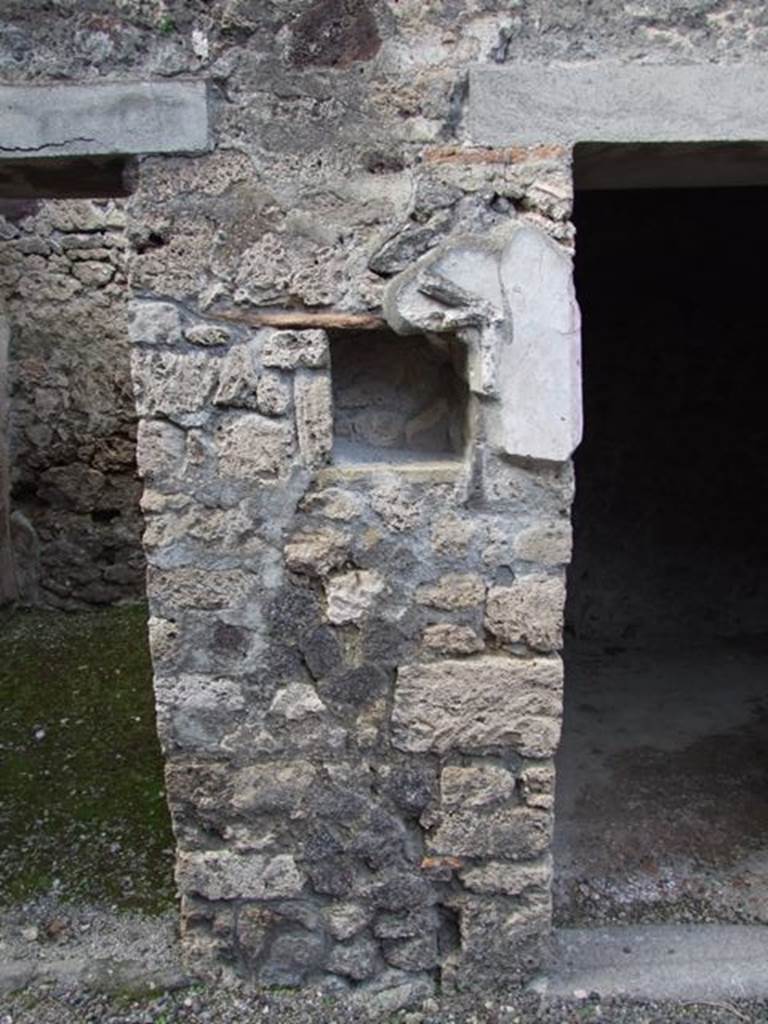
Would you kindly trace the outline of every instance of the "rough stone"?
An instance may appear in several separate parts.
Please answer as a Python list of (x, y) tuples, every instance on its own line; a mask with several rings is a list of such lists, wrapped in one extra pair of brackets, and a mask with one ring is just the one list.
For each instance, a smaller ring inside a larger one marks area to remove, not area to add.
[(293, 818), (301, 815), (301, 802), (316, 779), (316, 769), (308, 762), (297, 760), (290, 763), (267, 763), (244, 768), (235, 774), (233, 785), (233, 805), (235, 809), (259, 814), (272, 813), (287, 813)]
[(316, 468), (328, 460), (333, 444), (333, 430), (331, 384), (329, 375), (325, 374), (298, 373), (294, 385), (294, 396), (296, 423), (299, 447), (304, 463), (311, 468)]
[(265, 372), (260, 375), (256, 388), (256, 395), (259, 411), (268, 416), (281, 416), (288, 410), (291, 400), (291, 392), (288, 382), (277, 372)]
[(446, 809), (452, 809), (457, 807), (476, 808), (512, 800), (516, 790), (516, 777), (505, 768), (490, 764), (483, 764), (472, 767), (448, 766), (443, 768), (440, 778), (441, 806)]
[(294, 682), (277, 692), (270, 706), (270, 713), (281, 717), (288, 721), (301, 721), (309, 716), (321, 714), (325, 711), (325, 706), (312, 686), (302, 683)]
[(562, 637), (565, 591), (563, 580), (559, 577), (533, 575), (522, 577), (507, 587), (493, 587), (489, 589), (486, 613), (485, 627), (500, 640), (507, 643), (525, 643), (535, 650), (544, 651), (553, 651), (562, 647)]
[(514, 553), (517, 558), (547, 566), (566, 565), (571, 559), (572, 533), (570, 522), (565, 520), (552, 522), (537, 524), (519, 532), (514, 541)]
[(427, 626), (423, 635), (423, 645), (428, 651), (441, 654), (452, 654), (456, 655), (476, 653), (484, 648), (484, 642), (474, 629), (468, 626), (449, 623), (440, 623)]
[(552, 755), (559, 739), (561, 707), (562, 668), (558, 658), (521, 659), (501, 656), (481, 656), (464, 660), (445, 660), (438, 663), (402, 666), (398, 672), (392, 723), (394, 745), (403, 751), (444, 753), (453, 749), (471, 752), (503, 747), (534, 758)]
[(342, 941), (347, 940), (367, 926), (369, 922), (369, 915), (360, 904), (337, 902), (327, 908), (325, 914), (326, 925), (331, 935), (336, 939)]
[(341, 565), (347, 557), (349, 539), (347, 534), (332, 528), (305, 530), (292, 535), (284, 547), (286, 566), (295, 572), (312, 576), (323, 576)]
[(326, 965), (330, 971), (346, 976), (356, 981), (360, 981), (375, 976), (380, 962), (379, 948), (377, 943), (364, 935), (333, 948)]
[(230, 350), (220, 366), (218, 377), (218, 385), (212, 401), (217, 405), (253, 409), (259, 409), (257, 392), (259, 377), (254, 364), (253, 354), (247, 345), (239, 345)]
[(440, 609), (451, 610), (471, 607), (480, 604), (485, 598), (485, 584), (482, 578), (474, 573), (451, 573), (441, 577), (436, 583), (419, 587), (416, 596), (417, 601), (421, 604)]
[(273, 899), (296, 897), (301, 891), (305, 882), (291, 855), (280, 854), (270, 858), (257, 853), (241, 854), (226, 850), (205, 851), (179, 851), (176, 872), (177, 882), (185, 891), (192, 892), (211, 900), (252, 899)]
[(289, 426), (254, 413), (244, 413), (233, 419), (228, 419), (217, 426), (214, 435), (219, 458), (219, 473), (223, 477), (245, 480), (263, 476), (268, 477), (277, 476), (290, 458), (294, 448), (293, 433)]
[(329, 351), (327, 335), (323, 330), (305, 330), (303, 331), (277, 331), (265, 339), (262, 352), (262, 362), (264, 366), (284, 369), (309, 368), (320, 368), (328, 365)]
[(326, 584), (327, 606), (327, 613), (329, 621), (334, 624), (357, 622), (367, 616), (386, 585), (380, 574), (374, 571), (356, 570), (332, 576)]
[(482, 858), (504, 858), (508, 860), (529, 860), (540, 856), (548, 850), (551, 839), (551, 820), (548, 814), (525, 807), (510, 807), (490, 811), (480, 816), (472, 809), (460, 809), (443, 815), (441, 823), (427, 836), (427, 847), (431, 853), (443, 856)]
[(468, 890), (480, 894), (489, 894), (500, 893), (507, 896), (518, 896), (533, 891), (546, 898), (548, 893), (552, 875), (552, 866), (550, 861), (546, 859), (537, 864), (514, 864), (495, 862), (464, 868), (458, 872), (463, 884)]
[(131, 341), (138, 344), (159, 345), (174, 345), (181, 341), (181, 320), (178, 308), (172, 303), (137, 300), (131, 303), (130, 311), (129, 328)]

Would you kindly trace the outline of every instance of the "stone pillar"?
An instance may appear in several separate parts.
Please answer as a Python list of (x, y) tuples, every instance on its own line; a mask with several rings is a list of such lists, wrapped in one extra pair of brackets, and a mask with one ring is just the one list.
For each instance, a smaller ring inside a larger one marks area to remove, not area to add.
[(13, 601), (17, 594), (10, 531), (10, 489), (9, 444), (8, 349), (10, 337), (10, 325), (5, 310), (4, 305), (0, 305), (0, 605)]

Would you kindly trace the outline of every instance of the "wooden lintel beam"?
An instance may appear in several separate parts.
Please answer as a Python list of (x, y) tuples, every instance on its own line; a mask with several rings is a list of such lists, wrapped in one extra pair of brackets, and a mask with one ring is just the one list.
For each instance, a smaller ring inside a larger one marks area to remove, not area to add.
[(378, 330), (386, 328), (388, 324), (382, 317), (367, 313), (322, 312), (302, 311), (252, 312), (227, 310), (223, 311), (211, 310), (211, 316), (256, 327), (275, 327), (287, 329), (299, 329)]

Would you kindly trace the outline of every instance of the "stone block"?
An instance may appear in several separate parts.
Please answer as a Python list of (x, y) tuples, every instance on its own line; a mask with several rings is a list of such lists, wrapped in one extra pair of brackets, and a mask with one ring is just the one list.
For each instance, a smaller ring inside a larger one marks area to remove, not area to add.
[(193, 893), (211, 900), (252, 899), (278, 899), (298, 896), (304, 886), (304, 879), (292, 856), (285, 854), (269, 857), (256, 853), (243, 854), (227, 850), (210, 850), (206, 851), (178, 851), (176, 867), (176, 878), (179, 889), (188, 894)]
[(182, 339), (180, 312), (178, 307), (170, 303), (153, 301), (133, 300), (130, 305), (129, 322), (129, 333), (131, 341), (136, 344), (159, 345), (174, 345)]
[(518, 806), (501, 808), (480, 814), (476, 808), (459, 809), (443, 814), (441, 823), (427, 835), (426, 844), (430, 853), (443, 856), (482, 858), (504, 858), (508, 860), (529, 860), (539, 857), (548, 850), (551, 840), (551, 819), (549, 815), (531, 808)]
[(437, 966), (438, 959), (437, 935), (433, 932), (409, 938), (383, 940), (383, 954), (386, 961), (393, 967), (409, 971), (430, 970)]
[(342, 941), (350, 938), (368, 925), (371, 916), (360, 904), (352, 903), (335, 902), (328, 905), (325, 911), (325, 923), (330, 934), (336, 939)]
[(483, 807), (512, 800), (516, 790), (516, 776), (503, 767), (491, 764), (480, 764), (473, 766), (448, 766), (443, 768), (440, 778), (441, 808), (448, 810), (458, 807), (469, 808)]
[(561, 708), (562, 666), (559, 658), (516, 658), (499, 656), (480, 657), (401, 667), (398, 673), (392, 719), (393, 744), (399, 749), (411, 752), (484, 751), (490, 748), (507, 748), (531, 757), (544, 757), (553, 754), (559, 739)]
[(547, 898), (552, 880), (552, 864), (548, 857), (535, 864), (513, 864), (502, 862), (492, 862), (463, 869), (458, 872), (463, 884), (469, 891), (480, 894), (500, 894), (508, 896), (517, 896), (532, 894)]
[(137, 410), (140, 416), (165, 418), (176, 421), (185, 426), (198, 426), (207, 419), (209, 399), (216, 382), (216, 361), (203, 354), (178, 354), (173, 352), (135, 348), (132, 353), (131, 362)]
[(267, 336), (262, 349), (262, 366), (286, 369), (327, 367), (329, 360), (329, 345), (325, 331), (312, 329), (300, 331), (276, 331)]
[(330, 622), (334, 624), (357, 622), (366, 617), (384, 589), (385, 582), (378, 572), (365, 570), (356, 570), (335, 575), (326, 583), (327, 615)]
[(209, 570), (193, 567), (187, 567), (163, 570), (150, 566), (148, 573), (148, 591), (153, 605), (172, 608), (207, 609), (240, 608), (252, 597), (259, 584), (258, 576), (239, 569), (223, 570)]
[(255, 413), (248, 413), (232, 418), (228, 418), (216, 427), (214, 435), (219, 458), (219, 476), (243, 480), (276, 476), (289, 465), (294, 449), (293, 430), (289, 424), (279, 423)]
[(308, 761), (298, 760), (290, 763), (275, 762), (255, 765), (241, 769), (234, 774), (232, 805), (237, 811), (260, 814), (279, 813), (295, 817), (302, 816), (301, 803), (318, 776), (316, 770)]
[(257, 394), (259, 376), (254, 365), (253, 353), (247, 345), (238, 345), (230, 350), (220, 363), (217, 386), (213, 399), (215, 405), (258, 410), (259, 406)]
[(228, 345), (232, 336), (231, 329), (223, 325), (208, 323), (198, 323), (184, 330), (184, 337), (189, 343), (203, 347), (214, 347)]
[(321, 576), (342, 565), (348, 555), (349, 538), (346, 533), (331, 527), (299, 531), (291, 536), (284, 548), (286, 564), (291, 571), (310, 576)]
[(333, 487), (327, 487), (315, 492), (310, 493), (303, 498), (300, 504), (300, 510), (327, 518), (342, 521), (352, 521), (362, 514), (364, 506), (364, 501), (361, 495), (355, 492)]
[(473, 896), (463, 903), (460, 912), (460, 926), (462, 957), (455, 971), (443, 981), (462, 990), (485, 990), (489, 987), (497, 987), (501, 977), (508, 986), (518, 985), (540, 969), (546, 957), (551, 919), (551, 904), (548, 895), (543, 894), (529, 901), (495, 896)]
[(290, 406), (291, 400), (291, 391), (287, 380), (278, 372), (268, 372), (261, 373), (256, 388), (256, 394), (259, 411), (263, 414), (269, 416), (279, 416), (284, 414)]
[(443, 576), (433, 584), (423, 585), (418, 588), (416, 594), (416, 599), (419, 604), (444, 610), (453, 610), (472, 607), (481, 603), (485, 596), (486, 585), (483, 579), (476, 573), (450, 573)]
[(535, 650), (545, 652), (557, 650), (561, 647), (565, 598), (565, 588), (563, 580), (558, 576), (531, 575), (519, 578), (509, 586), (490, 588), (488, 595), (485, 624), (487, 629), (504, 643), (524, 643)]
[(514, 553), (517, 558), (547, 566), (565, 565), (571, 560), (572, 532), (570, 521), (564, 519), (559, 521), (544, 522), (529, 527), (519, 532), (514, 541)]
[(311, 685), (294, 681), (278, 691), (273, 699), (269, 709), (270, 713), (287, 721), (301, 721), (310, 716), (321, 714), (327, 709)]
[(466, 625), (447, 623), (438, 623), (426, 627), (423, 636), (423, 645), (427, 651), (440, 654), (451, 654), (456, 655), (476, 653), (484, 648), (484, 641), (475, 630)]
[(327, 963), (327, 969), (335, 973), (346, 976), (356, 981), (361, 981), (374, 976), (381, 964), (378, 944), (372, 939), (365, 936), (361, 936), (342, 945), (338, 945), (331, 951)]
[(158, 481), (173, 476), (179, 469), (183, 460), (186, 438), (183, 430), (163, 420), (139, 420), (136, 438), (136, 462), (139, 474), (146, 480)]
[(301, 373), (296, 376), (294, 387), (295, 418), (300, 452), (304, 463), (311, 468), (316, 468), (328, 460), (333, 444), (333, 428), (331, 382), (328, 373)]
[(0, 134), (3, 140), (2, 153), (4, 159), (124, 154), (181, 153), (206, 150), (210, 147), (206, 82), (200, 81), (89, 82), (85, 85), (49, 84), (28, 86), (8, 85), (0, 87)]

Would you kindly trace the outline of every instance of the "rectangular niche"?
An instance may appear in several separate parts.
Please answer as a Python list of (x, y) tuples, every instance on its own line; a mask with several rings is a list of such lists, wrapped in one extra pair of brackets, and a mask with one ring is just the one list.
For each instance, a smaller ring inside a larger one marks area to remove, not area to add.
[(400, 336), (389, 330), (370, 332), (332, 332), (330, 336), (334, 413), (334, 437), (333, 460), (335, 464), (410, 463), (459, 460), (463, 456), (467, 434), (468, 389), (466, 379), (466, 354), (464, 346), (451, 337)]

